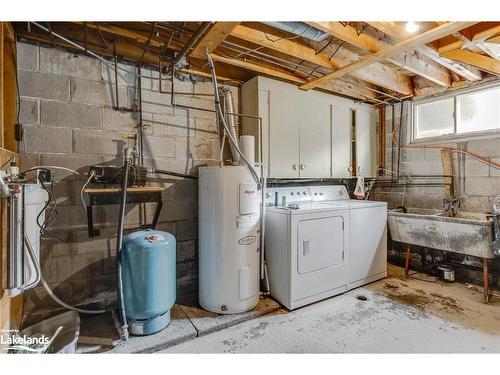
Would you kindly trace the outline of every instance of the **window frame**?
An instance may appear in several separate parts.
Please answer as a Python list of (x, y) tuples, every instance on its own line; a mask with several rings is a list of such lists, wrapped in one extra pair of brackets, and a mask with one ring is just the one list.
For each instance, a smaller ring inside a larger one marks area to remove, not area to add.
[[(497, 89), (500, 89), (500, 82), (496, 82), (492, 84), (482, 85), (479, 87), (468, 88), (441, 95), (435, 97), (412, 100), (410, 117), (411, 115), (410, 143), (427, 143), (437, 141), (457, 141), (473, 139), (479, 139), (496, 137), (500, 136), (500, 127), (495, 129), (485, 130), (474, 132), (457, 133), (458, 118), (457, 117), (458, 96)], [(454, 122), (453, 133), (437, 136), (416, 138), (416, 134), (417, 129), (416, 122), (416, 106), (423, 104), (435, 102), (443, 100), (449, 98), (453, 98), (454, 111), (453, 112)]]

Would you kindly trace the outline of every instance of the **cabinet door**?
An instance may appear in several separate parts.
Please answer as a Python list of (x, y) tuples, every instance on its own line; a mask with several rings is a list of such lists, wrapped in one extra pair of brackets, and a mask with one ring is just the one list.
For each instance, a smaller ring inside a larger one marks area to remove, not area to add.
[(269, 98), (269, 114), (270, 118), (269, 131), (269, 177), (282, 178), (294, 178), (299, 177), (299, 101), (296, 95), (292, 95), (281, 92), (271, 91)]
[(359, 170), (361, 175), (369, 177), (375, 176), (376, 172), (375, 149), (376, 134), (375, 133), (375, 125), (373, 119), (373, 110), (370, 108), (361, 108), (356, 111), (356, 158), (358, 170)]
[(349, 107), (339, 106), (334, 106), (332, 109), (332, 177), (337, 178), (351, 177), (350, 167), (351, 165), (351, 143), (350, 139), (351, 121), (351, 110)]
[(301, 178), (327, 178), (331, 177), (331, 107), (327, 104), (308, 100), (301, 103), (300, 114), (300, 162), (299, 166)]

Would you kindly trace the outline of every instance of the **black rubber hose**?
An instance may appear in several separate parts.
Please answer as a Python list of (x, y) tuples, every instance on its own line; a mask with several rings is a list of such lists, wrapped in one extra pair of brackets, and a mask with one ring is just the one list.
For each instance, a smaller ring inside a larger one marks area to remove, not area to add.
[(183, 174), (160, 169), (155, 169), (151, 172), (157, 174), (161, 174), (173, 176), (183, 178), (189, 179), (198, 180), (198, 177), (186, 174)]
[(117, 296), (120, 316), (122, 325), (120, 333), (122, 340), (126, 341), (128, 338), (128, 329), (123, 294), (122, 274), (121, 263), (121, 254), (123, 239), (123, 233), (125, 213), (127, 188), (129, 173), (129, 155), (127, 154), (124, 158), (124, 165), (123, 163), (124, 173), (122, 183), (121, 197), (120, 202), (120, 210), (117, 233), (116, 254), (117, 282)]

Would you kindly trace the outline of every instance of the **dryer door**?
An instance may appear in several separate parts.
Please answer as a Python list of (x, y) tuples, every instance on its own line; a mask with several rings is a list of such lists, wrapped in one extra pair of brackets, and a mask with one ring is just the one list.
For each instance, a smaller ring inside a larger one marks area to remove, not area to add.
[(300, 274), (305, 274), (341, 264), (344, 256), (344, 247), (343, 218), (340, 216), (305, 220), (298, 222), (297, 245), (298, 256), (297, 261), (297, 272)]

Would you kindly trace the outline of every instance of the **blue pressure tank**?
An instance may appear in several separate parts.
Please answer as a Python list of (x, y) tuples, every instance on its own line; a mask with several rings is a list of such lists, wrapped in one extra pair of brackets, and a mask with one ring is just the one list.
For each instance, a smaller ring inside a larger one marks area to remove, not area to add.
[(170, 322), (170, 310), (175, 303), (176, 295), (176, 240), (174, 236), (167, 232), (152, 230), (142, 230), (124, 236), (121, 255), (123, 295), (126, 316), (130, 333), (136, 335), (147, 335), (155, 333), (167, 327)]

